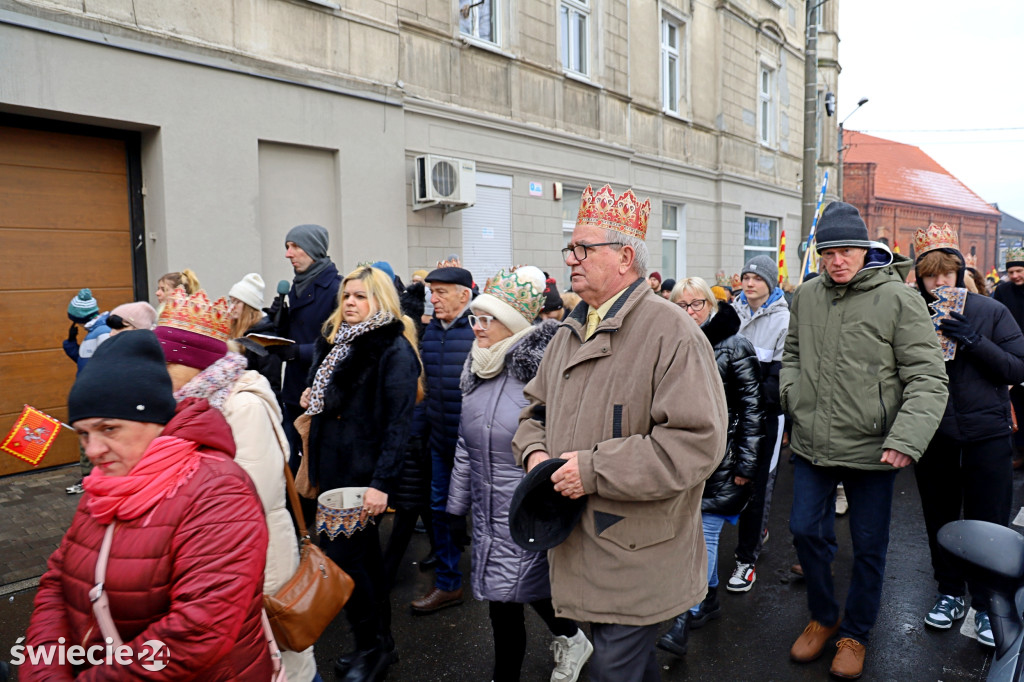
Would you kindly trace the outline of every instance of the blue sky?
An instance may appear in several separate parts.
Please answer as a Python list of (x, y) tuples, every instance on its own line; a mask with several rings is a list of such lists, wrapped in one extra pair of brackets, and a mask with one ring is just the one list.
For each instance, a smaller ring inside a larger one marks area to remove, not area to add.
[(847, 120), (845, 127), (919, 147), (986, 201), (998, 203), (1001, 209), (1024, 220), (1024, 49), (1020, 40), (1024, 32), (1024, 3), (1017, 0), (928, 1), (892, 0), (839, 0), (840, 73), (836, 124), (852, 112), (861, 97), (871, 100)]

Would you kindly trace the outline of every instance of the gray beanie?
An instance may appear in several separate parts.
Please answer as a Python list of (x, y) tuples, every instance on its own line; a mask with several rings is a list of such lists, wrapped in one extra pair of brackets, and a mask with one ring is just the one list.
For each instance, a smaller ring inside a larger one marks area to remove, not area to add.
[(762, 255), (753, 257), (746, 263), (741, 272), (741, 277), (748, 273), (752, 273), (763, 279), (767, 284), (770, 292), (778, 286), (779, 280), (778, 269), (776, 264), (770, 257)]
[(822, 215), (815, 233), (816, 249), (818, 253), (830, 248), (847, 247), (855, 247), (868, 249), (872, 246), (865, 223), (861, 217), (857, 208), (847, 203), (836, 201), (828, 205)]
[(304, 224), (293, 227), (287, 234), (285, 243), (292, 242), (300, 248), (311, 258), (316, 261), (326, 257), (329, 244), (329, 233), (323, 226), (312, 224)]

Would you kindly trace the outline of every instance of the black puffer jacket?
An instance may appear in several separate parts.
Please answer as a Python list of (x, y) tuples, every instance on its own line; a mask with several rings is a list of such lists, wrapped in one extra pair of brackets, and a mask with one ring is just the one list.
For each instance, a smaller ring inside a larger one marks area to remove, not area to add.
[(725, 458), (705, 484), (702, 503), (702, 512), (726, 515), (738, 514), (745, 506), (752, 492), (753, 482), (738, 487), (733, 480), (738, 476), (753, 480), (756, 473), (758, 452), (765, 433), (764, 420), (764, 397), (761, 385), (761, 366), (751, 342), (738, 334), (741, 319), (730, 305), (719, 305), (718, 312), (703, 325), (702, 329), (714, 349), (718, 368), (724, 385), (729, 417), (729, 427)]
[[(364, 333), (351, 342), (350, 352), (335, 368), (325, 389), (323, 411), (312, 418), (309, 439), (310, 453), (309, 480), (322, 491), (345, 486), (369, 486), (388, 494), (392, 492), (402, 468), (409, 436), (420, 368), (416, 353), (403, 336), (404, 326), (400, 319)], [(316, 342), (310, 384), (319, 366), (333, 346), (321, 336)]]
[(1020, 384), (1024, 379), (1024, 337), (1007, 307), (998, 301), (978, 294), (968, 293), (963, 314), (981, 337), (968, 347), (959, 343), (954, 359), (944, 364), (949, 378), (949, 395), (944, 414), (935, 436), (962, 441), (975, 441), (1001, 436), (1009, 436), (1012, 432), (1008, 386)]

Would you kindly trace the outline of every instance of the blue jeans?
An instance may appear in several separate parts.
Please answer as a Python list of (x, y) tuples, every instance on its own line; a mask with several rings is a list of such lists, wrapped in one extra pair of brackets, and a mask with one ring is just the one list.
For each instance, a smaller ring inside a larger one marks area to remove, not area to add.
[[(702, 513), (702, 522), (704, 538), (707, 550), (708, 560), (708, 588), (716, 588), (719, 583), (717, 569), (718, 550), (720, 534), (726, 522), (726, 518), (718, 514)], [(704, 602), (700, 602), (689, 610), (696, 615), (699, 611), (700, 605)]]
[(884, 577), (894, 485), (896, 470), (860, 470), (843, 467), (826, 467), (816, 466), (797, 456), (794, 469), (794, 493), (790, 527), (807, 586), (808, 603), (812, 618), (826, 626), (832, 626), (839, 618), (839, 606), (835, 598), (831, 566), (837, 547), (834, 528), (836, 485), (843, 482), (849, 504), (849, 520), (854, 559), (851, 581), (839, 635), (866, 644), (878, 614)]
[(462, 583), (462, 576), (459, 566), (462, 550), (453, 540), (450, 515), (446, 511), (451, 472), (451, 466), (441, 454), (432, 450), (431, 455), (432, 469), (431, 474), (431, 507), (433, 514), (433, 526), (435, 545), (435, 551), (438, 561), (435, 570), (435, 586), (442, 590), (451, 591), (459, 589)]

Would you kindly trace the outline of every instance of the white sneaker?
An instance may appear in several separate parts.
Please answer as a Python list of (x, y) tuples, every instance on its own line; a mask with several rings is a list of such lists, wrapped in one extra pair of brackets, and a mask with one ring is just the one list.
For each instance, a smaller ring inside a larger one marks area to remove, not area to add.
[(550, 678), (551, 682), (576, 682), (584, 665), (590, 657), (593, 651), (593, 646), (580, 628), (573, 637), (556, 636), (550, 646), (554, 654), (555, 666)]
[(730, 592), (745, 592), (749, 591), (756, 580), (756, 569), (754, 563), (749, 563), (737, 562), (736, 566), (725, 588)]
[(845, 515), (848, 511), (849, 506), (844, 487), (841, 483), (836, 488), (835, 515), (840, 516)]

